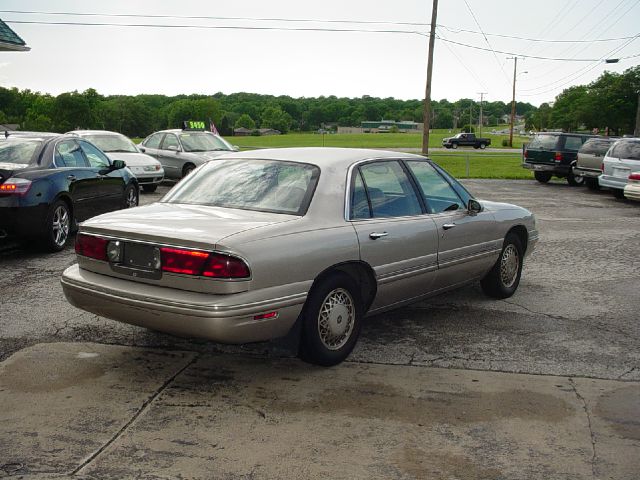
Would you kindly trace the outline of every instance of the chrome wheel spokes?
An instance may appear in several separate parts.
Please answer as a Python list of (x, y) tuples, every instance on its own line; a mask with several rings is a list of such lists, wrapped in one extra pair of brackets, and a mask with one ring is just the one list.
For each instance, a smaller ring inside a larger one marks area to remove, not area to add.
[(54, 243), (58, 246), (63, 246), (67, 239), (70, 227), (70, 220), (68, 210), (64, 206), (60, 205), (54, 211), (52, 223), (52, 231)]
[(504, 250), (500, 262), (500, 279), (505, 288), (510, 288), (515, 284), (518, 274), (520, 264), (519, 253), (517, 249), (513, 244), (508, 244)]
[(136, 206), (137, 206), (137, 196), (135, 188), (130, 188), (127, 193), (127, 196), (125, 201), (126, 207), (127, 208), (132, 208)]
[(354, 328), (356, 311), (354, 301), (350, 293), (346, 289), (338, 288), (329, 293), (325, 298), (321, 306), (318, 318), (318, 330), (320, 339), (324, 346), (330, 350), (338, 350), (344, 346), (348, 341)]

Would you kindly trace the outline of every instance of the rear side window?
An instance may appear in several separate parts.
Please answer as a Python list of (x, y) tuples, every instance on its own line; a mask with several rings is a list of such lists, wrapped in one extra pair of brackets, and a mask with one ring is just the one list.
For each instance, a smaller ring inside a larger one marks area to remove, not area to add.
[(586, 141), (582, 147), (580, 148), (579, 153), (590, 154), (592, 155), (603, 156), (611, 146), (613, 142), (608, 140), (600, 139), (591, 139)]
[(565, 142), (564, 149), (567, 150), (577, 151), (581, 148), (584, 141), (584, 137), (568, 136), (566, 137), (565, 138)]
[(555, 150), (559, 137), (558, 135), (549, 135), (539, 134), (534, 137), (527, 147), (534, 148), (551, 150)]
[(157, 149), (159, 148), (161, 139), (162, 139), (163, 134), (161, 133), (156, 133), (151, 136), (145, 140), (143, 144), (145, 147)]
[(615, 144), (609, 156), (611, 157), (623, 159), (634, 160), (640, 160), (640, 142), (630, 141), (620, 141)]
[(84, 168), (88, 166), (86, 162), (83, 154), (78, 144), (73, 139), (60, 142), (56, 147), (55, 160), (57, 167), (65, 167)]
[(396, 161), (380, 161), (363, 165), (360, 170), (371, 209), (371, 217), (397, 217), (417, 215), (422, 214), (422, 209), (415, 190), (400, 163)]

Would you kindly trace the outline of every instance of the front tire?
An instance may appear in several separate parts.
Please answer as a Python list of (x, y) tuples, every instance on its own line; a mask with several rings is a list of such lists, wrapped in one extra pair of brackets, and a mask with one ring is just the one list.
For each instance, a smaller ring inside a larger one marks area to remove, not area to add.
[(44, 246), (48, 251), (55, 252), (63, 250), (67, 241), (73, 221), (71, 213), (68, 204), (62, 200), (57, 200), (50, 208), (46, 221), (46, 229), (44, 239)]
[(353, 349), (360, 333), (363, 305), (360, 295), (358, 286), (352, 278), (346, 274), (339, 272), (331, 275), (323, 280), (312, 289), (301, 315), (302, 329), (300, 348), (300, 357), (306, 362), (318, 365), (329, 366), (335, 365), (346, 359)]
[(196, 168), (194, 164), (188, 163), (183, 168), (182, 174), (182, 178), (183, 178), (190, 174)]
[(481, 144), (480, 145), (480, 149), (484, 149), (483, 150), (485, 149), (487, 145), (483, 143)]
[(457, 143), (453, 143), (451, 146), (451, 148), (456, 149), (458, 148), (458, 144)]
[(509, 233), (505, 238), (500, 255), (493, 267), (481, 281), (481, 286), (484, 293), (488, 296), (498, 299), (502, 299), (510, 297), (514, 294), (518, 287), (522, 273), (524, 249), (518, 236), (513, 233)]
[(123, 203), (123, 207), (124, 209), (136, 207), (139, 203), (139, 193), (138, 189), (134, 184), (130, 184), (130, 185), (126, 187), (124, 194)]
[(537, 181), (541, 183), (547, 183), (552, 178), (552, 174), (547, 172), (542, 172), (536, 171), (535, 173), (534, 171), (534, 176)]

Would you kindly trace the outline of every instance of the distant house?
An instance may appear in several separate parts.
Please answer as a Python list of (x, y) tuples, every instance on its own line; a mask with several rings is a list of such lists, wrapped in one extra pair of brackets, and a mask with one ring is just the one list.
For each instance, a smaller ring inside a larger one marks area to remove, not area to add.
[(422, 123), (418, 123), (411, 121), (401, 121), (397, 122), (392, 120), (383, 120), (377, 121), (365, 121), (361, 122), (361, 128), (364, 133), (371, 133), (388, 132), (394, 127), (396, 127), (398, 131), (403, 133), (407, 132), (416, 133), (422, 132), (424, 127)]
[(242, 127), (234, 128), (234, 136), (248, 136), (253, 135), (255, 131), (261, 136), (276, 135), (280, 135), (281, 133), (279, 130), (268, 128), (255, 129), (253, 130)]
[(0, 51), (29, 51), (30, 47), (26, 46), (26, 44), (23, 39), (16, 34), (7, 24), (0, 20)]

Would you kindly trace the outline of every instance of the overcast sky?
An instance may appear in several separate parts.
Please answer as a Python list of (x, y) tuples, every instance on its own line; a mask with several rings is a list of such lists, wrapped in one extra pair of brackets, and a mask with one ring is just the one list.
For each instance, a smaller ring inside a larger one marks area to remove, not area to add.
[[(71, 0), (1, 0), (0, 15), (31, 47), (30, 53), (0, 52), (0, 85), (55, 94), (93, 87), (102, 95), (153, 93), (170, 95), (196, 93), (206, 94), (244, 92), (302, 97), (322, 96), (359, 97), (364, 95), (410, 99), (424, 98), (431, 1), (408, 0), (377, 2), (370, 0), (324, 0), (317, 2), (286, 0), (245, 0), (236, 2), (212, 0), (114, 0), (106, 1)], [(480, 98), (479, 92), (486, 92), (485, 100), (511, 101), (514, 62), (508, 52), (524, 56), (569, 59), (561, 61), (527, 58), (518, 60), (517, 99), (538, 105), (550, 100), (570, 85), (589, 83), (606, 70), (620, 72), (639, 64), (640, 57), (625, 59), (616, 64), (607, 64), (597, 59), (625, 57), (640, 54), (640, 38), (627, 38), (640, 34), (640, 0), (440, 0), (432, 91), (432, 99)], [(16, 23), (12, 21), (181, 25), (249, 27), (253, 29), (157, 28), (126, 26), (88, 26)], [(79, 16), (12, 13), (8, 10), (48, 12), (144, 15), (165, 15), (169, 18), (106, 16)], [(373, 33), (335, 31), (257, 30), (266, 27), (286, 29), (334, 29), (377, 30)], [(485, 51), (445, 42), (447, 40), (496, 51)], [(226, 17), (222, 19), (174, 18), (187, 16)], [(504, 37), (509, 36), (556, 41), (540, 42)], [(384, 33), (380, 31), (401, 31), (422, 33)], [(483, 31), (486, 36), (460, 30)], [(557, 42), (576, 39), (585, 43)], [(299, 21), (265, 21), (274, 18)], [(235, 21), (228, 17), (250, 18)]]

